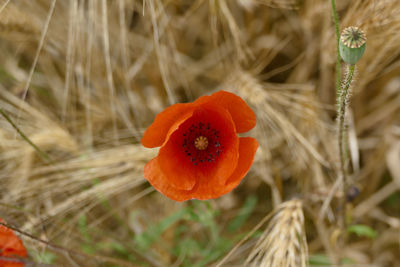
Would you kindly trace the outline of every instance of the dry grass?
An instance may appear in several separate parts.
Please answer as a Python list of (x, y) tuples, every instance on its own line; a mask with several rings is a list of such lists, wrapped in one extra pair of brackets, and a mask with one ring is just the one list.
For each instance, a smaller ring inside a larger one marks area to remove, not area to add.
[(306, 237), (304, 227), (304, 218), (301, 201), (297, 200), (293, 200), (282, 203), (278, 206), (276, 211), (267, 228), (263, 233), (256, 245), (249, 255), (245, 263), (245, 266), (261, 266), (265, 267), (270, 266), (286, 266), (290, 267), (299, 266), (303, 267), (307, 266), (307, 257), (308, 255)]
[[(228, 266), (243, 266), (246, 258), (249, 264), (271, 266), (273, 258), (276, 266), (304, 266), (317, 255), (324, 255), (337, 264), (344, 257), (354, 265), (373, 266), (399, 266), (400, 236), (400, 168), (400, 35), (400, 3), (395, 0), (336, 0), (342, 28), (353, 25), (363, 28), (368, 37), (366, 53), (357, 66), (349, 115), (349, 142), (352, 174), (349, 179), (361, 192), (348, 206), (348, 224), (366, 226), (378, 234), (373, 238), (349, 233), (342, 244), (336, 218), (341, 211), (338, 202), (341, 192), (331, 189), (337, 179), (337, 153), (335, 121), (335, 40), (329, 0), (239, 0), (235, 1), (201, 0), (189, 1), (135, 0), (57, 0), (0, 0), (0, 107), (38, 147), (49, 155), (53, 163), (45, 162), (4, 118), (0, 117), (0, 217), (23, 231), (58, 247), (45, 247), (44, 243), (22, 235), (22, 239), (30, 250), (30, 262), (45, 262), (43, 255), (54, 253), (56, 266), (109, 266), (116, 265), (170, 266), (215, 265), (267, 214), (275, 209), (274, 217), (257, 239), (251, 236), (229, 258)], [(196, 202), (174, 203), (149, 187), (142, 175), (143, 165), (158, 152), (140, 146), (141, 135), (157, 113), (172, 103), (189, 101), (219, 89), (229, 90), (243, 97), (256, 112), (259, 122), (251, 134), (261, 142), (251, 172), (237, 190), (219, 199), (207, 202), (208, 208), (198, 207)], [(198, 241), (216, 226), (220, 236), (233, 243), (219, 250), (214, 238), (197, 252), (177, 255), (172, 251), (184, 240)], [(144, 233), (148, 227), (189, 209), (188, 213), (166, 226), (148, 249), (141, 248), (131, 240)], [(251, 217), (237, 231), (240, 238), (224, 229), (235, 217), (249, 195), (259, 199)], [(192, 213), (209, 214), (213, 221), (189, 219)], [(206, 249), (222, 252), (204, 263)], [(273, 238), (279, 233), (285, 240)], [(183, 232), (178, 240), (173, 236)], [(286, 201), (295, 197), (302, 200)]]

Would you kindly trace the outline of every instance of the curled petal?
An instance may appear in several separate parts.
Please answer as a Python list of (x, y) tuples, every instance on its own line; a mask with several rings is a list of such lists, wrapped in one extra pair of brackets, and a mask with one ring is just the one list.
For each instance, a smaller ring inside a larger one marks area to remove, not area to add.
[(168, 182), (168, 180), (162, 171), (158, 163), (157, 158), (154, 158), (145, 165), (144, 172), (144, 176), (155, 189), (166, 196), (174, 200), (179, 201), (184, 201), (192, 198), (191, 190), (181, 190), (174, 187)]
[(225, 190), (231, 191), (232, 189), (236, 187), (249, 171), (254, 159), (254, 157), (259, 145), (257, 139), (250, 137), (243, 137), (239, 139), (239, 157), (238, 164), (236, 168), (232, 174), (226, 182)]
[(181, 123), (182, 123), (192, 115), (193, 111), (193, 105), (190, 103), (184, 104), (178, 103), (180, 104), (175, 104), (167, 108), (163, 111), (157, 115), (154, 121), (146, 130), (141, 141), (142, 145), (146, 147), (151, 148), (161, 146), (165, 142), (167, 138), (169, 133), (178, 128)]
[(211, 103), (218, 106), (225, 108), (229, 111), (235, 124), (237, 133), (241, 133), (246, 132), (252, 129), (256, 124), (256, 116), (255, 114), (242, 98), (232, 93), (225, 91), (221, 90), (209, 96), (205, 96), (201, 97), (192, 104), (198, 105), (205, 103)]

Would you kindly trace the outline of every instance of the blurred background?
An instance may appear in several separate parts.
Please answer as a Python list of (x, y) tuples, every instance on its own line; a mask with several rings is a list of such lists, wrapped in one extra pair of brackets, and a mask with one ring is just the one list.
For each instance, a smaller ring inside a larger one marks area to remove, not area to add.
[[(330, 1), (321, 0), (44, 0), (0, 0), (0, 108), (46, 156), (39, 154), (4, 117), (0, 116), (0, 218), (35, 238), (19, 233), (29, 253), (28, 260), (32, 266), (176, 266), (328, 266), (341, 263), (347, 266), (400, 266), (400, 2), (395, 0), (336, 0), (341, 29), (356, 25), (367, 33), (367, 50), (357, 66), (348, 115), (349, 159), (351, 189), (348, 193), (346, 238), (342, 242), (343, 229), (338, 228), (339, 200), (344, 194), (334, 189), (338, 166), (335, 94), (336, 40)], [(253, 166), (243, 182), (232, 192), (216, 200), (175, 202), (154, 190), (143, 177), (143, 166), (157, 154), (157, 149), (144, 149), (140, 143), (141, 135), (161, 110), (174, 103), (191, 101), (220, 89), (239, 94), (257, 114), (257, 126), (247, 135), (256, 137), (260, 144)]]

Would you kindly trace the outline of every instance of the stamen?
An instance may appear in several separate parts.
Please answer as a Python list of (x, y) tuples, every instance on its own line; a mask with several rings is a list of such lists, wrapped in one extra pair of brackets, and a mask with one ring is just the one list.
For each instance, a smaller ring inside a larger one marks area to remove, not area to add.
[(196, 149), (201, 150), (205, 150), (208, 146), (208, 139), (206, 137), (202, 136), (198, 136), (195, 140), (194, 144), (195, 144)]

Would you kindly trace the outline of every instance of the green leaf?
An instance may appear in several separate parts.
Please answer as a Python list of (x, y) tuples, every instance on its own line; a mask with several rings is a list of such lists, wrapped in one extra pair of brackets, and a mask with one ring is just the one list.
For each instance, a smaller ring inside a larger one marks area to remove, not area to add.
[[(309, 258), (309, 264), (312, 266), (332, 266), (332, 265), (328, 256), (324, 254), (310, 254), (308, 260)], [(355, 261), (349, 258), (343, 258), (340, 262), (344, 265), (355, 264)]]
[(154, 242), (159, 239), (159, 238), (165, 230), (166, 230), (176, 222), (182, 219), (187, 213), (187, 209), (181, 209), (164, 219), (160, 222), (158, 224), (154, 224), (150, 226), (146, 229), (146, 231), (139, 235), (135, 236), (134, 241), (140, 248), (145, 250), (149, 248), (152, 244)]
[(230, 240), (225, 238), (220, 237), (222, 238), (219, 238), (217, 243), (212, 247), (208, 249), (203, 250), (202, 253), (202, 258), (200, 262), (199, 261), (198, 266), (209, 266), (209, 262), (210, 263), (216, 260), (224, 255), (230, 250), (234, 243)]
[(29, 255), (36, 261), (43, 264), (53, 264), (55, 261), (57, 257), (57, 255), (49, 251), (45, 251), (33, 250), (29, 249)]
[(93, 254), (97, 251), (96, 250), (92, 245), (88, 244), (82, 244), (81, 246), (81, 250), (85, 253), (89, 254)]
[(202, 249), (201, 244), (196, 240), (189, 238), (187, 238), (182, 240), (182, 239), (176, 243), (176, 247), (173, 248), (172, 253), (177, 257), (181, 257), (185, 258), (189, 257), (189, 258), (197, 256), (199, 256)]
[(311, 254), (313, 255), (309, 255), (309, 263), (310, 265), (325, 266), (330, 266), (331, 264), (329, 257), (323, 254)]
[(243, 206), (240, 210), (237, 215), (233, 220), (228, 226), (228, 231), (233, 232), (239, 229), (246, 221), (251, 214), (253, 212), (258, 200), (256, 196), (254, 195), (250, 195), (246, 200)]
[(357, 224), (353, 225), (349, 225), (347, 230), (348, 230), (349, 233), (355, 233), (357, 236), (362, 237), (375, 238), (377, 234), (377, 232), (370, 227), (366, 225), (360, 224)]
[(78, 227), (81, 234), (86, 242), (90, 242), (91, 240), (88, 229), (87, 224), (87, 219), (85, 215), (83, 213), (78, 219)]

